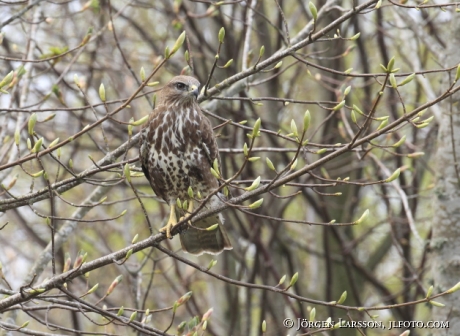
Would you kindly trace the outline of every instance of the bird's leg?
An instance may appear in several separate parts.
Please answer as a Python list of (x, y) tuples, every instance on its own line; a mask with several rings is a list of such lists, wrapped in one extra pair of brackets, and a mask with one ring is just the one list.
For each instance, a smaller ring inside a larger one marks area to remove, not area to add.
[(166, 231), (166, 234), (167, 238), (171, 238), (171, 229), (177, 224), (177, 220), (175, 210), (175, 206), (174, 204), (170, 206), (170, 216), (166, 226), (163, 227), (158, 231), (162, 232)]
[[(193, 200), (190, 200), (189, 203), (187, 212), (188, 213), (183, 216), (178, 220), (181, 221), (187, 217), (187, 215), (188, 214), (192, 213), (193, 211)], [(188, 222), (190, 223), (190, 219)]]
[(189, 203), (188, 209), (187, 211), (189, 214), (193, 212), (193, 207), (194, 203), (193, 205), (193, 200), (190, 200)]

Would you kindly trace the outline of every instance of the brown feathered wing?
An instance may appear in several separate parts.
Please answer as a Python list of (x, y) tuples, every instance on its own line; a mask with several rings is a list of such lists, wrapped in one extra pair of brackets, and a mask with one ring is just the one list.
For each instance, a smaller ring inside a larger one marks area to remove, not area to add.
[[(194, 103), (187, 109), (188, 113), (178, 112), (181, 107), (160, 105), (151, 114), (148, 122), (144, 127), (141, 137), (140, 155), (143, 171), (153, 190), (171, 206), (175, 207), (176, 215), (178, 219), (186, 214), (184, 210), (178, 208), (175, 201), (177, 197), (182, 200), (189, 199), (187, 191), (190, 184), (195, 191), (200, 190), (203, 198), (219, 187), (218, 181), (211, 173), (210, 169), (215, 159), (219, 159), (218, 148), (210, 121), (203, 115), (198, 104)], [(192, 227), (180, 233), (181, 244), (184, 251), (197, 255), (204, 253), (218, 254), (224, 250), (233, 249), (223, 226), (223, 218), (221, 214), (216, 214), (192, 223)], [(214, 196), (201, 211), (205, 211), (211, 205), (220, 203), (218, 196)], [(219, 224), (218, 228), (212, 231), (203, 230), (217, 223)], [(200, 202), (194, 200), (194, 210), (200, 206)]]
[[(180, 237), (182, 247), (184, 251), (192, 254), (199, 255), (204, 252), (213, 254), (217, 254), (223, 251), (233, 249), (223, 225), (223, 216), (220, 214), (216, 214), (192, 223), (193, 227), (185, 231), (181, 232)], [(218, 180), (209, 172), (215, 159), (219, 160), (220, 167), (220, 160), (216, 141), (211, 124), (207, 118), (203, 116), (200, 125), (200, 132), (201, 138), (199, 146), (204, 153), (205, 159), (200, 162), (202, 176), (206, 179), (214, 179), (213, 189), (218, 188)], [(199, 230), (195, 228), (205, 229), (217, 223), (219, 224), (218, 228), (212, 231)], [(218, 197), (225, 197), (221, 194), (218, 196), (214, 196), (210, 203), (215, 204), (219, 203)], [(194, 210), (201, 204), (194, 202)]]

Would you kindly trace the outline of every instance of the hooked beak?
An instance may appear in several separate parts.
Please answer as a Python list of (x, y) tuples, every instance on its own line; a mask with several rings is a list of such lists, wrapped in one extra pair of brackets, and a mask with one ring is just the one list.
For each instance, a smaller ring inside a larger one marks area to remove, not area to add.
[(199, 92), (198, 87), (195, 85), (191, 85), (189, 89), (189, 94), (196, 96), (194, 97), (197, 98), (199, 94)]

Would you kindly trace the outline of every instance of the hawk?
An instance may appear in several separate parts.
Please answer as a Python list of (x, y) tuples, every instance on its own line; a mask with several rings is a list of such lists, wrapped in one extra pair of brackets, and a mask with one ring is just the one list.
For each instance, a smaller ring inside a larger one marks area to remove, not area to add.
[[(204, 116), (197, 102), (200, 84), (198, 80), (189, 76), (176, 76), (160, 92), (157, 106), (150, 115), (148, 121), (141, 130), (140, 147), (140, 158), (142, 165), (142, 169), (154, 192), (168, 203), (170, 207), (170, 215), (166, 226), (160, 229), (170, 239), (172, 227), (195, 210), (202, 203), (196, 195), (204, 198), (217, 189), (220, 181), (211, 173), (211, 168), (216, 159), (219, 161), (218, 147), (211, 123), (208, 118)], [(223, 226), (223, 219), (220, 213), (188, 224), (190, 228), (180, 233), (180, 239), (183, 251), (197, 255), (204, 253), (217, 254), (225, 250), (233, 249)], [(207, 205), (219, 204), (222, 194), (211, 197)], [(219, 224), (216, 230), (209, 231), (205, 229), (215, 224)], [(187, 210), (182, 206), (188, 203)]]

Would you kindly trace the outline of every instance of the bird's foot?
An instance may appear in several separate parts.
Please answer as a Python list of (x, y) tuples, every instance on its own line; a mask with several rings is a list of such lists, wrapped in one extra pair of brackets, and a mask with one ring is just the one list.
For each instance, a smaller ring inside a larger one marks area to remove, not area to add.
[(183, 216), (179, 218), (179, 222), (184, 221), (182, 220), (187, 220), (185, 221), (189, 224), (191, 224), (190, 217), (191, 216), (186, 215), (184, 216)]
[(187, 211), (188, 214), (184, 215), (185, 216), (180, 217), (179, 222), (188, 218), (187, 223), (190, 224), (191, 224), (190, 217), (191, 216), (187, 215), (193, 212), (193, 200), (190, 200)]
[(177, 224), (177, 220), (175, 210), (174, 204), (170, 209), (170, 216), (166, 226), (163, 227), (158, 230), (163, 233), (166, 231), (166, 236), (168, 239), (171, 238), (171, 229)]

